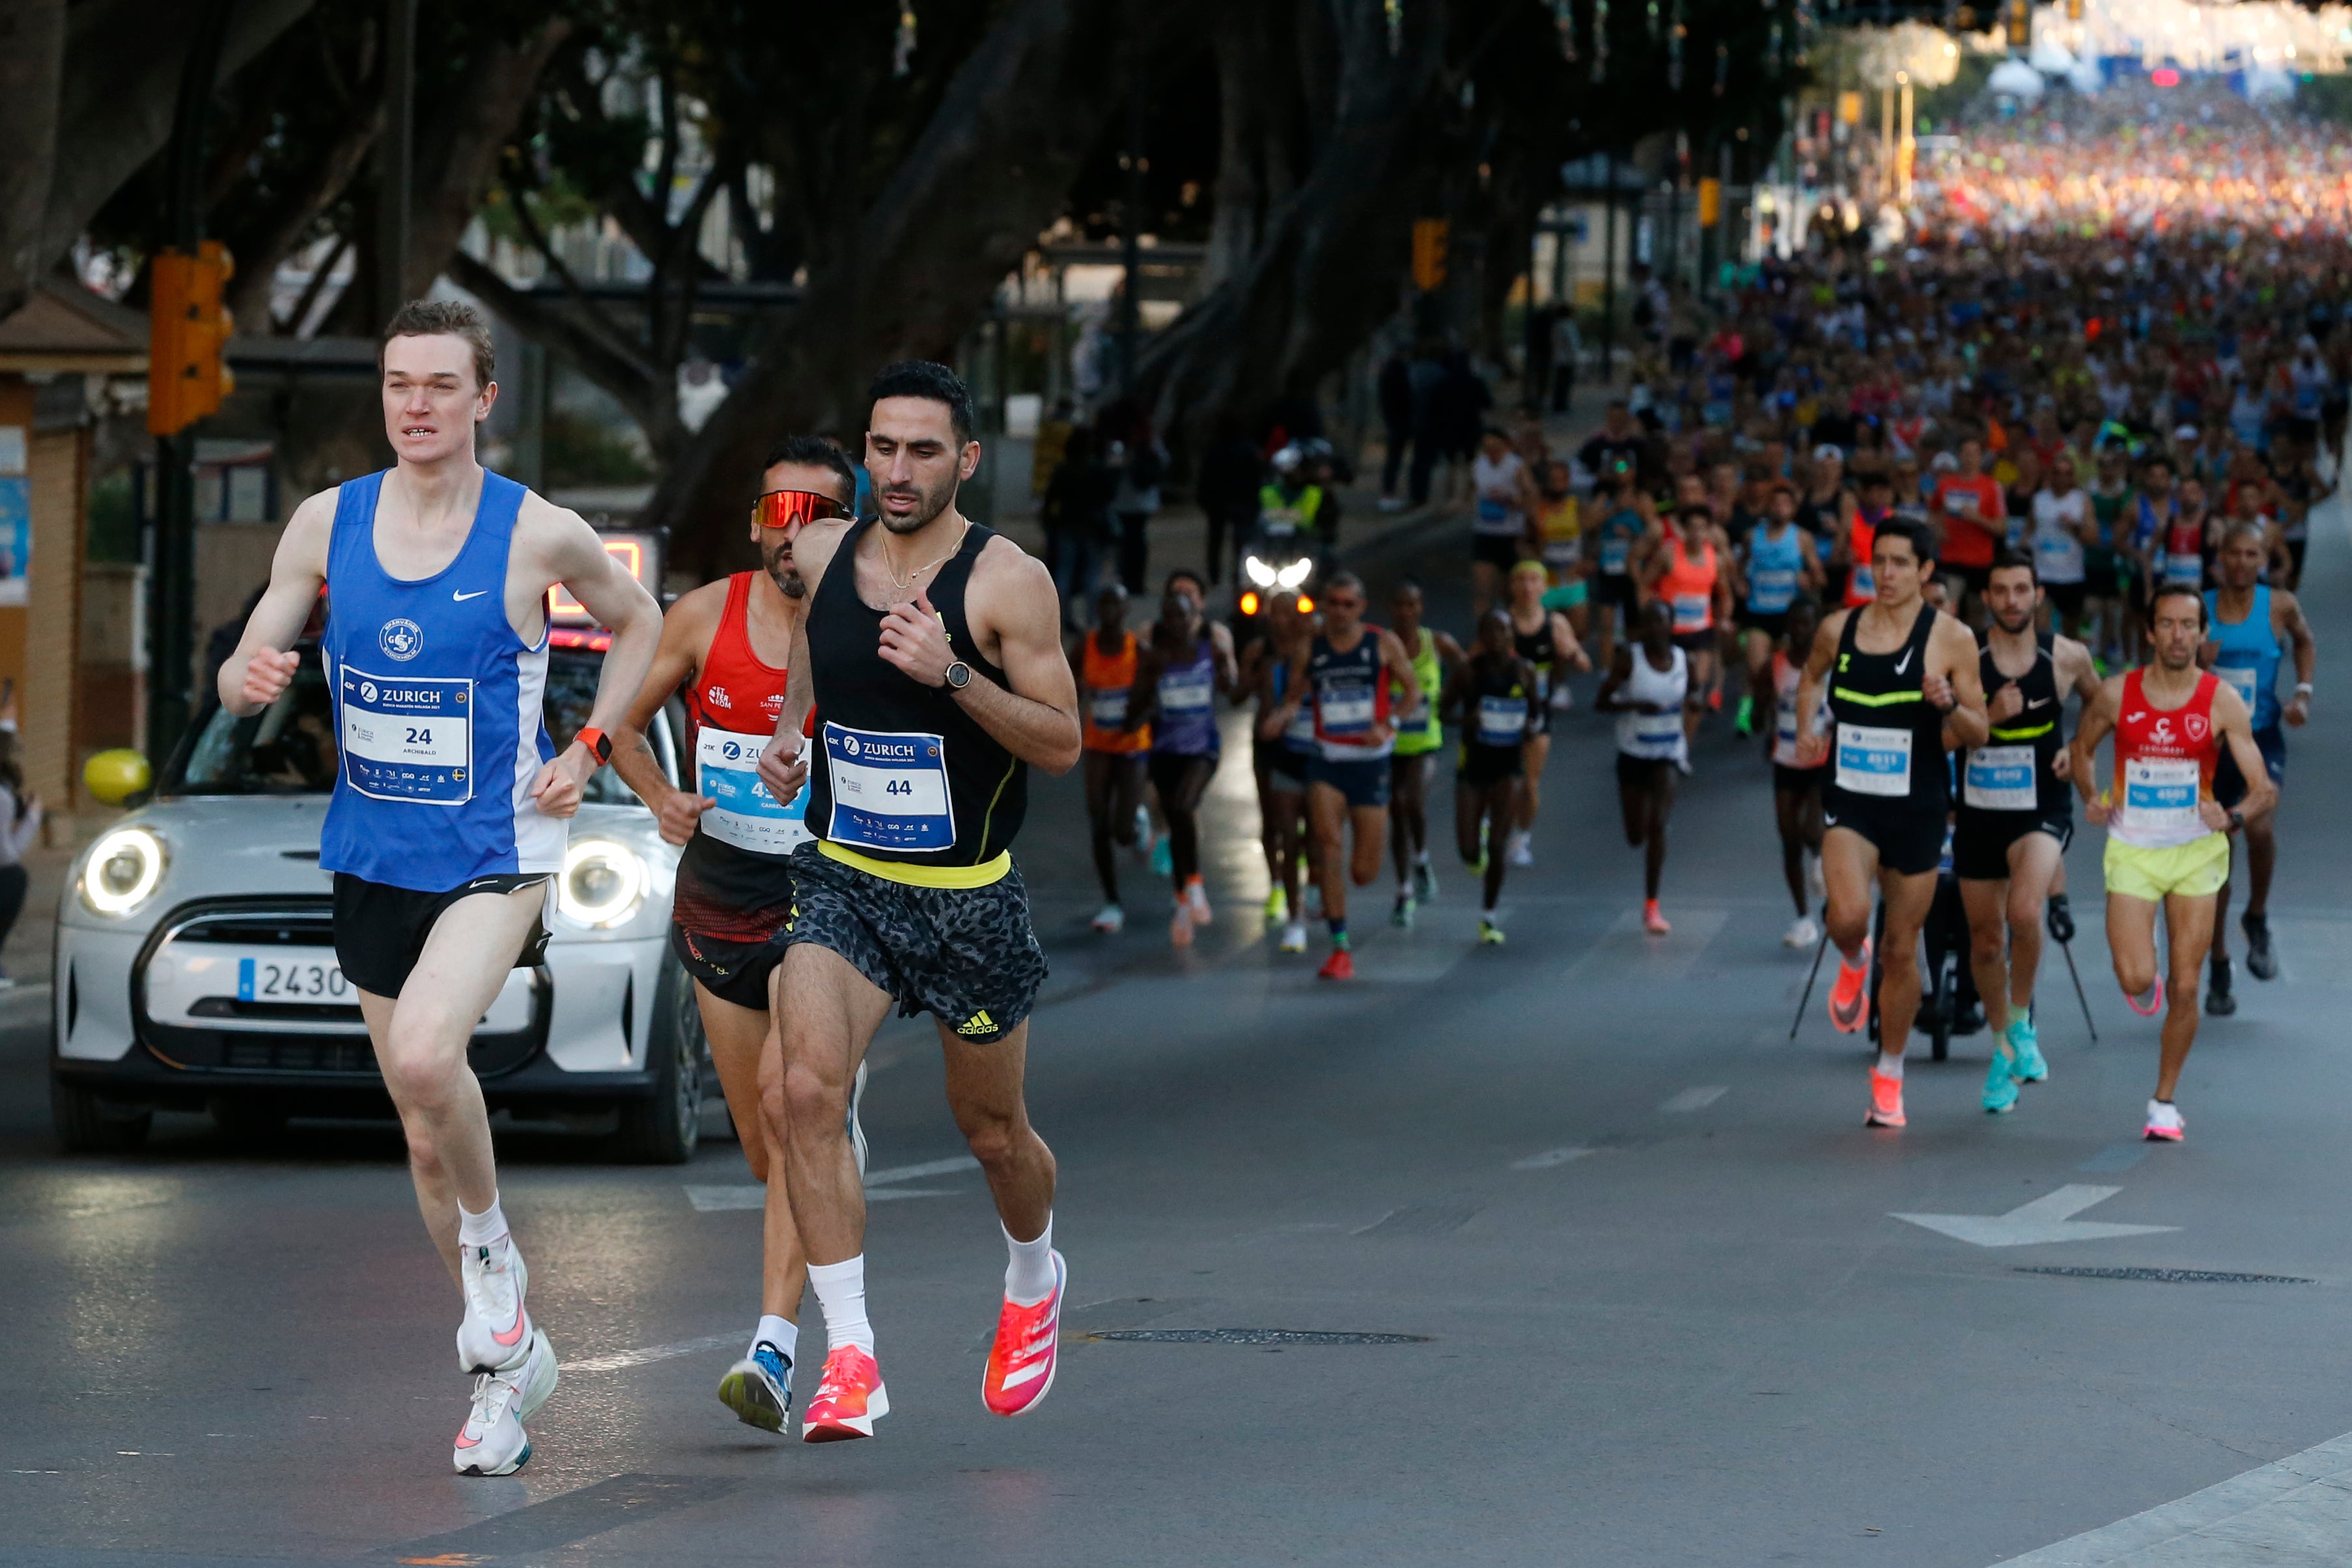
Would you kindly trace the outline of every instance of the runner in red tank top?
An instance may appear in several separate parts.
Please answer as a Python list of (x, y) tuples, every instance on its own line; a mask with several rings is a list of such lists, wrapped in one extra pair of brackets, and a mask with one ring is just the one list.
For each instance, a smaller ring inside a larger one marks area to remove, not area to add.
[[(2276, 794), (2252, 733), (2248, 706), (2237, 691), (2195, 664), (2206, 630), (2206, 605), (2195, 586), (2160, 585), (2149, 608), (2151, 665), (2106, 679), (2085, 709), (2074, 742), (2072, 774), (2090, 823), (2109, 829), (2104, 867), (2108, 897), (2106, 928), (2115, 970), (2131, 1009), (2143, 1016), (2165, 1013), (2157, 1092), (2146, 1110), (2145, 1136), (2177, 1142), (2185, 1131), (2173, 1095), (2199, 1023), (2197, 981), (2211, 943), (2218, 893), (2230, 870), (2230, 831), (2271, 805)], [(2213, 798), (2213, 774), (2224, 745), (2251, 786), (2237, 808), (2224, 808)], [(2102, 791), (2097, 770), (2097, 747), (2112, 730), (2116, 736), (2116, 788)], [(2158, 969), (2154, 924), (2161, 904), (2169, 942), (2170, 997)]]
[[(770, 451), (750, 530), (762, 569), (735, 574), (682, 595), (667, 612), (661, 645), (613, 756), (615, 770), (656, 814), (665, 840), (682, 847), (672, 906), (672, 952), (692, 981), (713, 1060), (748, 1163), (766, 1187), (761, 1319), (746, 1355), (723, 1378), (719, 1395), (746, 1423), (781, 1435), (788, 1424), (791, 1369), (807, 1267), (782, 1182), (782, 1159), (770, 1148), (758, 1091), (763, 1059), (781, 1051), (772, 1020), (771, 977), (782, 959), (781, 933), (793, 913), (793, 885), (784, 857), (808, 835), (801, 820), (806, 796), (780, 805), (759, 779), (756, 766), (783, 709), (792, 642), (804, 610), (804, 586), (793, 568), (792, 542), (801, 524), (814, 518), (847, 515), (856, 490), (854, 472), (836, 448), (814, 437), (793, 437)], [(673, 780), (646, 739), (656, 715), (674, 694), (683, 698), (688, 720)]]

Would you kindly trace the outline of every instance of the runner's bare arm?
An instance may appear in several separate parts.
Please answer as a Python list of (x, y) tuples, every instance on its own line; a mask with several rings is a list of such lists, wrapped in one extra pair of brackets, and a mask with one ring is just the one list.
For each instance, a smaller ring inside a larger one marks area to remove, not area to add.
[[(966, 595), (966, 611), (974, 641), (983, 647), (992, 639), (1008, 684), (1001, 686), (975, 668), (953, 699), (991, 737), (1024, 761), (1059, 775), (1076, 764), (1083, 749), (1075, 684), (1059, 646), (1059, 599), (1044, 564), (1002, 540), (990, 542), (973, 566)], [(894, 606), (882, 618), (879, 653), (883, 660), (924, 685), (944, 688), (947, 669), (961, 659), (926, 592)]]
[(1241, 694), (1240, 678), (1231, 630), (1223, 623), (1209, 622), (1208, 628), (1217, 668), (1217, 689), (1227, 697), (1228, 700), (1239, 702)]
[[(1311, 641), (1297, 655), (1287, 660), (1284, 682), (1286, 696), (1259, 723), (1259, 734), (1272, 740), (1280, 735), (1297, 711), (1307, 692), (1306, 674), (1308, 650), (1312, 646)], [(1269, 663), (1269, 690), (1272, 667)]]
[(1801, 581), (1808, 591), (1818, 593), (1825, 584), (1826, 576), (1813, 534), (1801, 529), (1798, 535), (1801, 562)]
[[(2065, 695), (2071, 691), (2081, 698), (2085, 713), (2101, 689), (2101, 681), (2087, 645), (2059, 635), (2053, 637), (2053, 658), (2062, 720)], [(2063, 781), (2071, 779), (2073, 769), (2072, 747), (2061, 747), (2051, 761), (2053, 775)]]
[(1583, 673), (1590, 673), (1592, 668), (1591, 658), (1575, 635), (1572, 626), (1565, 615), (1555, 611), (1549, 616), (1555, 653)]
[[(516, 546), (548, 584), (559, 584), (613, 636), (602, 667), (588, 724), (609, 733), (624, 727), (629, 707), (641, 691), (662, 633), (661, 607), (579, 515), (527, 493), (515, 528)], [(576, 813), (586, 781), (601, 764), (578, 739), (541, 769), (530, 790), (543, 816), (566, 818)], [(531, 590), (543, 616), (545, 585)]]
[[(814, 679), (791, 679), (788, 683), (773, 736), (757, 765), (761, 780), (776, 800), (792, 801), (807, 777), (807, 761), (803, 755), (803, 734), (814, 703)], [(806, 588), (804, 603), (814, 605), (824, 573), (851, 525), (845, 519), (804, 524), (793, 537), (793, 563)], [(812, 669), (806, 631), (809, 616), (804, 613), (796, 619), (786, 667), (788, 672)], [(854, 571), (854, 562), (844, 569)]]
[(1939, 611), (1931, 631), (1923, 693), (1930, 703), (1940, 708), (1950, 702), (1946, 727), (1962, 746), (1983, 746), (1988, 738), (1987, 700), (1980, 679), (1978, 644), (1964, 622)]
[[(2278, 793), (2262, 752), (2252, 736), (2250, 709), (2235, 689), (2222, 684), (2215, 690), (2211, 710), (2215, 728), (2249, 787), (2235, 809), (2238, 821), (2258, 816), (2275, 805)], [(2200, 795), (2200, 813), (2207, 826), (2220, 833), (2231, 830), (2232, 811), (2223, 808), (2210, 794)]]
[(269, 584), (253, 611), (236, 651), (222, 666), (215, 683), (223, 708), (238, 718), (249, 715), (274, 700), (289, 684), (299, 661), (292, 650), (323, 586), (338, 491), (330, 489), (304, 500), (286, 525), (274, 555)]
[(2283, 590), (2273, 590), (2273, 612), (2276, 627), (2292, 644), (2297, 689), (2284, 708), (2283, 715), (2287, 725), (2299, 728), (2307, 722), (2311, 703), (2310, 689), (2315, 671), (2315, 637), (2294, 594)]
[[(654, 717), (682, 685), (692, 679), (707, 650), (728, 593), (725, 579), (695, 589), (674, 602), (664, 616), (662, 636), (645, 681), (622, 726), (614, 731), (612, 765), (617, 774), (655, 815), (663, 838), (681, 847), (691, 837), (702, 813), (716, 803), (695, 791), (676, 788), (663, 772), (646, 735)], [(691, 778), (691, 759), (681, 759)]]
[(1383, 665), (1402, 687), (1404, 691), (1403, 709), (1408, 710), (1419, 705), (1426, 694), (1422, 689), (1418, 676), (1401, 639), (1392, 632), (1383, 629), (1380, 634), (1380, 651)]
[(1801, 675), (1798, 699), (1796, 751), (1798, 766), (1815, 766), (1827, 752), (1829, 737), (1815, 731), (1814, 720), (1821, 704), (1822, 690), (1835, 658), (1846, 620), (1853, 612), (1842, 610), (1823, 618)]
[(1633, 705), (1618, 697), (1619, 690), (1631, 677), (1633, 654), (1630, 645), (1621, 645), (1613, 651), (1611, 668), (1596, 695), (1596, 710), (1602, 712), (1619, 712), (1631, 710)]
[(2123, 678), (2119, 675), (2104, 680), (2097, 694), (2086, 704), (2071, 747), (2073, 783), (2084, 804), (2086, 819), (2094, 825), (2105, 825), (2112, 813), (2100, 790), (2096, 750), (2114, 728), (2119, 710)]

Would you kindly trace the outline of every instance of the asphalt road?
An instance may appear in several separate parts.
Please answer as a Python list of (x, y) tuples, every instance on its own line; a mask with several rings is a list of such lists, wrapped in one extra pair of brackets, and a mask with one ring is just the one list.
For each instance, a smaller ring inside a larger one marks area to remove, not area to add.
[[(1786, 921), (1762, 763), (1711, 731), (1677, 815), (1663, 941), (1638, 932), (1639, 859), (1619, 841), (1602, 721), (1580, 708), (1554, 751), (1536, 867), (1506, 889), (1507, 947), (1475, 948), (1470, 878), (1444, 858), (1444, 897), (1411, 934), (1386, 927), (1384, 886), (1359, 915), (1360, 981), (1335, 988), (1264, 941), (1243, 758), (1216, 784), (1212, 853), (1220, 918), (1189, 956), (1169, 952), (1149, 879), (1130, 871), (1130, 931), (1096, 939), (1073, 786), (1043, 786), (1023, 846), (1055, 975), (1035, 1023), (1030, 1103), (1064, 1173), (1056, 1236), (1072, 1269), (1064, 1363), (1052, 1398), (1018, 1423), (988, 1417), (977, 1395), (1003, 1251), (977, 1173), (894, 1174), (958, 1155), (927, 1025), (886, 1028), (866, 1111), (878, 1185), (868, 1247), (870, 1300), (895, 1406), (875, 1442), (812, 1448), (737, 1426), (711, 1394), (754, 1316), (757, 1215), (697, 1206), (688, 1190), (746, 1182), (734, 1145), (712, 1142), (688, 1169), (617, 1168), (580, 1139), (506, 1137), (504, 1196), (533, 1264), (534, 1306), (568, 1366), (518, 1478), (466, 1480), (444, 1468), (467, 1388), (449, 1363), (456, 1300), (425, 1247), (389, 1129), (301, 1127), (267, 1155), (236, 1152), (196, 1118), (169, 1119), (135, 1158), (60, 1158), (46, 1140), (38, 994), (0, 1005), (1, 1563), (83, 1565), (245, 1562), (975, 1563), (1990, 1563), (2084, 1535), (2034, 1563), (2347, 1562), (2352, 1404), (2342, 1016), (2352, 989), (2352, 904), (2342, 889), (2352, 731), (2336, 691), (2352, 571), (2341, 514), (2324, 519), (2306, 589), (2323, 639), (2320, 718), (2294, 739), (2274, 921), (2285, 973), (2207, 1029), (2180, 1091), (2190, 1141), (2154, 1149), (2137, 1141), (2157, 1045), (2116, 994), (2099, 932), (2095, 832), (2071, 853), (2095, 1047), (2054, 952), (2041, 992), (2051, 1079), (2002, 1120), (1977, 1110), (1985, 1036), (1934, 1066), (1915, 1040), (1906, 1132), (1865, 1132), (1864, 1054), (1813, 1009), (1787, 1039), (1806, 960), (1778, 946)], [(2002, 1215), (2037, 1199), (2084, 1222), (2168, 1228), (1994, 1247), (1893, 1216)], [(1113, 1330), (1278, 1330), (1409, 1337), (1396, 1343), (1160, 1342), (1093, 1337)], [(2050, 1271), (2190, 1269), (2303, 1280), (2177, 1282)]]

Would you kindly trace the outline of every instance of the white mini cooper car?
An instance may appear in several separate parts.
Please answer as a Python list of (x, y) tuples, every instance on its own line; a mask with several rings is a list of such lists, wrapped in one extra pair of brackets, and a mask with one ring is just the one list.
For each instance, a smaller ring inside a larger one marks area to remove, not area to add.
[[(293, 1116), (385, 1116), (390, 1110), (353, 990), (338, 967), (331, 930), (331, 877), (319, 867), (320, 827), (339, 766), (330, 696), (314, 643), (305, 643), (295, 684), (266, 711), (240, 721), (211, 704), (165, 768), (151, 800), (99, 838), (75, 861), (57, 920), (51, 1067), (55, 1126), (69, 1149), (121, 1151), (143, 1140), (155, 1108), (208, 1110), (227, 1131), (262, 1135)], [(515, 970), (474, 1034), (469, 1058), (491, 1110), (593, 1127), (609, 1123), (625, 1158), (682, 1163), (698, 1144), (707, 1054), (691, 983), (668, 952), (670, 901), (677, 851), (660, 840), (652, 816), (608, 768), (598, 772), (570, 829), (569, 851), (546, 917), (551, 936), (541, 963)], [(574, 636), (551, 652), (544, 721), (560, 746), (587, 720), (601, 664), (600, 638)], [(648, 739), (671, 778), (679, 774), (670, 713), (659, 716)]]

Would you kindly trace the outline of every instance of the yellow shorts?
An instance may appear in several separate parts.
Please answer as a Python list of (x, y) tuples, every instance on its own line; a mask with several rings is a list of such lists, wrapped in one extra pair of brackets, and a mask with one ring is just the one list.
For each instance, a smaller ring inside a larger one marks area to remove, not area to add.
[(2216, 894), (2228, 879), (2231, 867), (2231, 841), (2226, 834), (2213, 833), (2184, 846), (2159, 848), (2134, 846), (2110, 836), (2106, 841), (2103, 864), (2106, 891), (2157, 903), (2171, 894), (2199, 898)]

